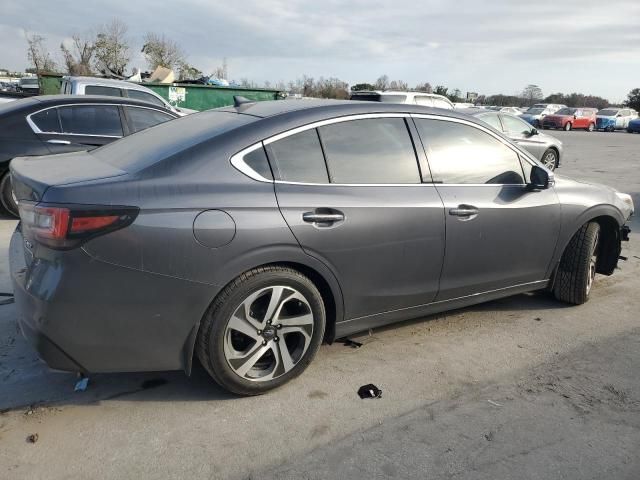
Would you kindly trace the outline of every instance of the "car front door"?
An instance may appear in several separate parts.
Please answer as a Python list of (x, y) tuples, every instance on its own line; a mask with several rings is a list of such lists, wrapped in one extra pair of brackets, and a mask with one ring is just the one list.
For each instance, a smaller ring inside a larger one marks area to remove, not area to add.
[(536, 158), (541, 158), (546, 148), (546, 144), (540, 138), (537, 133), (537, 130), (531, 127), (531, 125), (516, 117), (500, 114), (504, 133), (517, 144), (531, 153)]
[[(51, 153), (63, 153), (75, 151), (92, 149), (123, 137), (123, 126), (119, 106), (112, 105), (76, 104), (78, 105), (66, 105), (52, 108), (31, 116), (31, 124), (36, 126), (35, 132), (38, 136), (47, 146)], [(43, 120), (45, 113), (50, 117), (46, 123)], [(41, 124), (44, 128), (36, 127)]]
[(446, 252), (437, 301), (451, 299), (516, 286), (537, 286), (543, 284), (558, 237), (560, 226), (560, 206), (553, 188), (536, 191), (527, 188), (524, 179), (529, 177), (532, 165), (519, 157), (518, 152), (487, 129), (462, 121), (437, 120), (414, 115), (417, 128), (426, 150), (428, 162), (438, 191), (444, 201), (446, 224)]
[(401, 115), (381, 114), (375, 118), (357, 116), (339, 119), (289, 135), (265, 141), (267, 152), (276, 177), (275, 190), (282, 214), (304, 251), (324, 262), (334, 271), (343, 289), (345, 318), (349, 320), (426, 304), (435, 300), (444, 254), (444, 212), (442, 202), (433, 184), (422, 183), (418, 154), (424, 169), (424, 151), (416, 151), (409, 130), (416, 128)]

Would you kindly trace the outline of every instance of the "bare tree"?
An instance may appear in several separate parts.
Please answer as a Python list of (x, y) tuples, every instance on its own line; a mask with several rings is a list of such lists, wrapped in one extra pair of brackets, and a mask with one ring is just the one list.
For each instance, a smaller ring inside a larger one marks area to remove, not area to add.
[(215, 68), (212, 74), (213, 77), (220, 79), (228, 79), (228, 75), (227, 60), (226, 58), (223, 58), (223, 63), (222, 65)]
[(527, 105), (531, 105), (537, 101), (543, 98), (543, 94), (541, 89), (538, 85), (530, 84), (525, 87), (522, 93), (522, 97), (527, 103)]
[(56, 65), (46, 48), (45, 43), (45, 39), (43, 36), (36, 34), (31, 34), (27, 33), (25, 34), (28, 45), (28, 60), (34, 67), (36, 73), (48, 72), (52, 72), (56, 70)]
[(387, 75), (382, 75), (376, 80), (375, 84), (375, 88), (378, 90), (384, 90), (388, 89), (389, 85), (389, 79)]
[(202, 77), (203, 75), (202, 71), (191, 65), (185, 62), (183, 62), (178, 66), (179, 80), (198, 79)]
[(432, 93), (433, 92), (433, 88), (429, 82), (427, 82), (420, 84), (416, 85), (415, 90), (422, 92), (428, 93)]
[(405, 82), (401, 80), (394, 80), (389, 83), (388, 89), (389, 88), (390, 90), (407, 91), (408, 89), (408, 84)]
[(130, 49), (127, 37), (128, 28), (126, 24), (118, 19), (113, 19), (111, 22), (100, 27), (97, 34), (95, 42), (95, 64), (97, 69), (106, 74), (110, 74), (118, 76), (124, 76), (125, 70), (130, 60)]
[(148, 32), (144, 38), (144, 45), (142, 48), (142, 52), (147, 60), (148, 66), (151, 70), (155, 70), (159, 66), (176, 70), (179, 70), (180, 66), (185, 64), (186, 58), (185, 54), (182, 48), (174, 41), (165, 37), (165, 35)]
[(76, 34), (72, 35), (72, 43), (70, 47), (66, 46), (63, 41), (60, 46), (65, 62), (67, 68), (67, 72), (71, 75), (92, 75), (92, 71), (91, 64), (96, 46), (93, 41), (87, 38), (83, 38)]

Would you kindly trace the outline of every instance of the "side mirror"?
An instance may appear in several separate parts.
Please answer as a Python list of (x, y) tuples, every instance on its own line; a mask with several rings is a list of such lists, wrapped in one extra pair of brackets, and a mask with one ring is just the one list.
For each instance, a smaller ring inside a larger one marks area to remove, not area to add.
[(530, 131), (530, 136), (538, 135), (539, 133), (539, 132), (536, 128), (532, 128)]
[(541, 190), (549, 188), (550, 184), (550, 176), (547, 170), (539, 166), (535, 165), (532, 168), (530, 176), (530, 181), (527, 185), (529, 189), (534, 190)]

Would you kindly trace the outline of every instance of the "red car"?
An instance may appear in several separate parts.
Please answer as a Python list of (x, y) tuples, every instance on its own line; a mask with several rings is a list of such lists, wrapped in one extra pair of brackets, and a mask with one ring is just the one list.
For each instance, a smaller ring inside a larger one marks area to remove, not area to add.
[(597, 109), (591, 108), (569, 108), (565, 107), (552, 114), (545, 116), (542, 120), (542, 128), (546, 129), (550, 128), (561, 129), (568, 131), (572, 129), (585, 129), (592, 132), (596, 126), (596, 115)]

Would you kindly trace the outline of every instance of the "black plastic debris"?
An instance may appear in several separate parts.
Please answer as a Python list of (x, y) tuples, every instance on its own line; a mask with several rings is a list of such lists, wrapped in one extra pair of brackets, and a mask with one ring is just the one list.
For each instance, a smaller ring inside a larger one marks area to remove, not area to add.
[(355, 341), (351, 339), (346, 338), (339, 341), (342, 343), (343, 343), (343, 345), (353, 348), (359, 348), (363, 346), (363, 344), (359, 342)]
[(27, 442), (30, 443), (34, 444), (38, 441), (39, 437), (38, 433), (36, 433), (29, 435), (27, 438)]
[(377, 387), (373, 384), (369, 384), (359, 387), (358, 394), (361, 399), (372, 398), (381, 398), (382, 394), (382, 390)]

